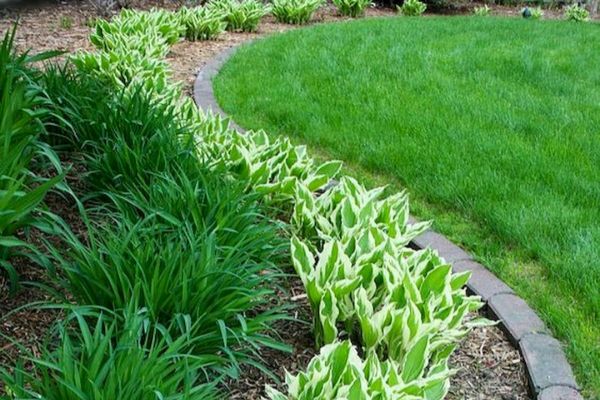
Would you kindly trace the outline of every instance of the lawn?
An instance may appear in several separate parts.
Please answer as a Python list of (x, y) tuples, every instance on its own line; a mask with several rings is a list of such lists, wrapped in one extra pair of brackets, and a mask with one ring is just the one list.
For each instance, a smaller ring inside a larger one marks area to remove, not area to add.
[(409, 190), (416, 216), (436, 219), (435, 227), (463, 245), (529, 301), (564, 345), (588, 397), (600, 396), (600, 150), (600, 111), (599, 26), (595, 24), (468, 17), (374, 19), (317, 26), (270, 37), (241, 48), (222, 70), (214, 83), (219, 104), (242, 126), (287, 135), (310, 146), (326, 157), (342, 158), (351, 170), (378, 182), (386, 182)]

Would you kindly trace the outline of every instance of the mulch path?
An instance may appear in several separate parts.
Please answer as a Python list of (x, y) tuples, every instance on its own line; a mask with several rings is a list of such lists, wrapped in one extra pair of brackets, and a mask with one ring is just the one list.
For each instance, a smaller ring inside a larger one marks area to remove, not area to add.
[[(447, 398), (453, 400), (520, 400), (529, 399), (524, 366), (521, 356), (498, 327), (475, 329), (462, 343), (451, 359), (451, 367), (459, 370), (451, 381), (451, 390)], [(5, 32), (18, 17), (20, 25), (17, 35), (17, 47), (20, 51), (31, 48), (35, 52), (58, 49), (69, 52), (81, 49), (90, 49), (88, 20), (97, 16), (97, 10), (86, 1), (66, 1), (32, 9), (13, 10), (0, 9), (0, 35)], [(61, 314), (55, 311), (27, 308), (16, 312), (12, 311), (31, 302), (50, 300), (44, 292), (36, 288), (28, 287), (12, 298), (6, 295), (5, 284), (0, 278), (0, 364), (10, 365), (20, 353), (18, 347), (2, 335), (13, 338), (36, 356), (40, 353), (40, 345), (53, 323)], [(304, 291), (298, 279), (289, 279), (287, 296), (296, 307), (291, 313), (300, 321), (282, 321), (277, 324), (276, 331), (282, 341), (293, 347), (294, 351), (290, 354), (267, 350), (261, 353), (265, 365), (282, 381), (286, 371), (295, 372), (304, 369), (315, 353), (310, 325), (311, 315), (310, 309), (302, 295)], [(267, 17), (256, 33), (226, 33), (217, 40), (204, 42), (181, 42), (173, 46), (168, 58), (175, 79), (182, 82), (186, 93), (191, 94), (193, 83), (200, 68), (221, 51), (245, 41), (294, 28), (287, 25), (276, 23), (272, 17)], [(224, 387), (229, 390), (231, 399), (259, 400), (263, 394), (265, 384), (278, 385), (266, 374), (252, 367), (246, 367), (240, 380), (224, 382)], [(84, 231), (73, 202), (66, 197), (53, 194), (47, 200), (49, 208), (63, 217), (84, 235)], [(17, 267), (26, 280), (44, 283), (44, 273), (22, 260), (16, 260)], [(319, 11), (315, 18), (316, 22), (347, 20), (336, 15), (332, 5)], [(137, 0), (135, 6), (146, 9), (155, 6), (170, 8), (177, 6), (177, 1), (153, 1)], [(366, 16), (391, 16), (396, 14), (392, 9), (370, 8)], [(518, 7), (494, 7), (494, 14), (517, 15)], [(547, 11), (546, 15), (552, 17), (561, 13)]]

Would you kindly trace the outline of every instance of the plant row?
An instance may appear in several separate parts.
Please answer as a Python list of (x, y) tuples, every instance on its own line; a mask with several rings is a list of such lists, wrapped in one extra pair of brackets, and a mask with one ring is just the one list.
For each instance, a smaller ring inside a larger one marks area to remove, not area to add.
[[(419, 16), (423, 14), (427, 8), (427, 3), (419, 0), (404, 0), (401, 5), (396, 6), (398, 11), (403, 15), (408, 16)], [(564, 17), (566, 20), (578, 22), (584, 22), (589, 20), (590, 13), (582, 5), (573, 3), (564, 9)], [(520, 10), (521, 16), (526, 19), (538, 20), (543, 18), (544, 13), (541, 7), (532, 7), (526, 6)], [(473, 8), (473, 15), (480, 17), (491, 16), (492, 10), (486, 3), (482, 6), (477, 6)], [(440, 2), (434, 2), (434, 4)]]
[[(37, 225), (52, 226), (59, 240), (44, 240), (49, 292), (62, 302), (66, 317), (51, 336), (40, 357), (28, 357), (0, 374), (6, 393), (14, 398), (74, 399), (158, 398), (205, 399), (221, 396), (215, 385), (225, 376), (237, 377), (241, 362), (260, 366), (257, 350), (266, 346), (286, 350), (285, 346), (267, 336), (273, 322), (286, 317), (273, 295), (281, 273), (278, 268), (287, 252), (280, 233), (286, 226), (270, 218), (258, 195), (247, 191), (243, 183), (230, 179), (214, 165), (207, 165), (197, 150), (194, 121), (184, 117), (185, 106), (168, 97), (175, 89), (148, 85), (137, 79), (127, 82), (98, 70), (51, 67), (34, 77), (39, 93), (27, 88), (28, 94), (44, 100), (43, 105), (15, 102), (15, 90), (10, 91), (12, 97), (2, 115), (2, 121), (23, 117), (1, 133), (23, 133), (31, 126), (45, 131), (33, 137), (58, 148), (82, 156), (86, 173), (83, 177), (88, 191), (81, 205), (85, 234), (75, 232), (59, 218), (47, 212)], [(10, 72), (18, 60), (10, 48), (8, 61), (2, 60), (1, 67)], [(37, 186), (35, 190), (46, 191), (50, 181)], [(99, 48), (108, 48), (108, 44), (97, 41)], [(41, 194), (28, 202), (41, 200)], [(2, 85), (4, 93), (12, 88)]]
[[(52, 262), (49, 274), (77, 306), (58, 330), (59, 346), (48, 348), (40, 359), (32, 359), (34, 369), (19, 368), (2, 376), (13, 396), (55, 399), (162, 398), (208, 398), (219, 395), (216, 385), (225, 376), (237, 377), (240, 362), (260, 366), (259, 349), (265, 346), (286, 349), (267, 335), (274, 321), (285, 317), (281, 307), (271, 305), (284, 257), (288, 256), (304, 284), (313, 313), (315, 345), (322, 350), (303, 373), (287, 377), (288, 393), (267, 389), (270, 399), (376, 399), (417, 398), (440, 399), (445, 396), (452, 373), (447, 364), (457, 342), (481, 320), (467, 321), (467, 314), (482, 307), (478, 298), (467, 296), (464, 287), (470, 274), (452, 274), (451, 267), (430, 250), (416, 251), (407, 247), (409, 241), (427, 228), (428, 224), (408, 224), (408, 197), (403, 193), (386, 195), (385, 187), (369, 190), (348, 176), (331, 188), (332, 179), (340, 176), (341, 162), (316, 163), (302, 146), (294, 146), (285, 138), (273, 140), (263, 132), (237, 133), (222, 119), (201, 113), (171, 80), (165, 57), (173, 43), (190, 32), (178, 22), (184, 13), (125, 11), (111, 21), (98, 23), (91, 39), (98, 51), (78, 53), (71, 58), (76, 70), (50, 68), (40, 80), (53, 112), (48, 140), (83, 155), (90, 194), (85, 201), (86, 238), (81, 238), (59, 219), (48, 214), (63, 242), (59, 249), (48, 243)], [(281, 241), (290, 236), (289, 246)]]

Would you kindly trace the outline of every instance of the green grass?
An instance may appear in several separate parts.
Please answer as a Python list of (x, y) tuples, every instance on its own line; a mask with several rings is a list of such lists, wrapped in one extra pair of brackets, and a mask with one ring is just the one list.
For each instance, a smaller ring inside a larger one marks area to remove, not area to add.
[(600, 184), (600, 102), (598, 56), (600, 52), (599, 25), (551, 21), (462, 17), (440, 18), (390, 18), (324, 25), (289, 32), (243, 47), (225, 66), (214, 82), (219, 102), (242, 126), (290, 136), (309, 145), (322, 156), (344, 159), (351, 171), (367, 181), (390, 184), (410, 190), (415, 216), (436, 219), (435, 227), (463, 245), (526, 298), (563, 342), (587, 397), (600, 396)]

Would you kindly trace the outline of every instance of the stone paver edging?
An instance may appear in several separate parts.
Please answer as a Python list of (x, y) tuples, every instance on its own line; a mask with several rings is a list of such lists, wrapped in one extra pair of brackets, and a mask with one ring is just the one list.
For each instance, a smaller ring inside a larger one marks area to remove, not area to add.
[[(451, 264), (456, 272), (471, 271), (472, 275), (466, 289), (479, 296), (486, 302), (486, 312), (489, 317), (499, 321), (502, 328), (513, 345), (519, 349), (525, 362), (532, 398), (539, 400), (579, 400), (583, 399), (570, 366), (560, 343), (550, 335), (549, 331), (533, 309), (509, 287), (486, 268), (474, 260), (472, 256), (439, 233), (429, 230), (413, 240), (410, 246), (420, 249), (428, 247), (437, 250), (441, 257)], [(199, 107), (206, 111), (210, 111), (223, 117), (229, 117), (217, 103), (212, 87), (212, 80), (224, 64), (240, 45), (237, 45), (220, 53), (201, 69), (194, 84), (194, 100)], [(243, 133), (242, 128), (230, 120), (231, 127)]]

